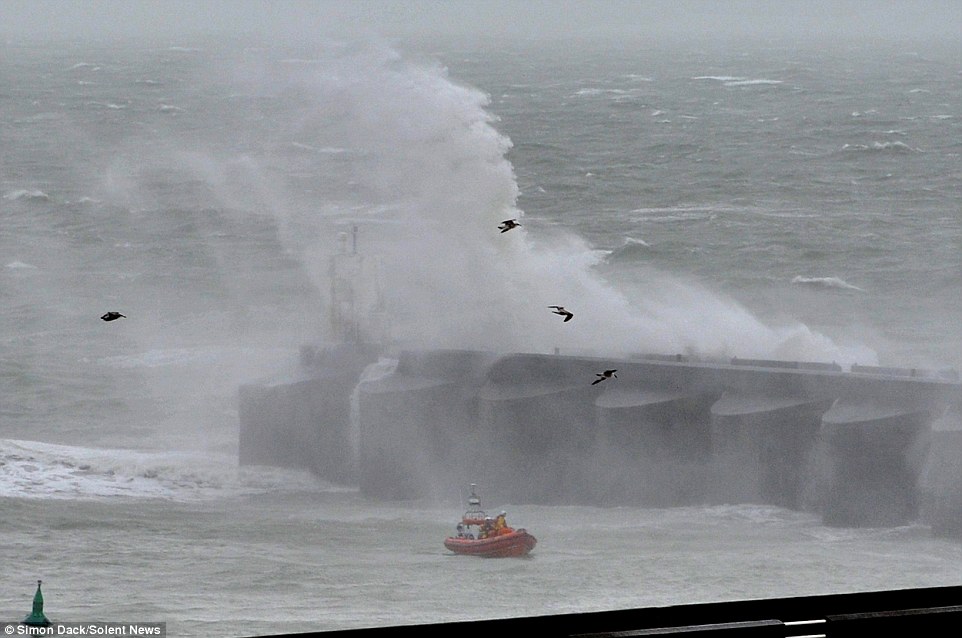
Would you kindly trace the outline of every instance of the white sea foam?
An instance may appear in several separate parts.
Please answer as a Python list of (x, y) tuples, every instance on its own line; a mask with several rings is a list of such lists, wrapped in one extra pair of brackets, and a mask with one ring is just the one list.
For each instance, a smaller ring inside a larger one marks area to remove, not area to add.
[(775, 85), (782, 84), (783, 81), (779, 80), (765, 79), (746, 79), (742, 80), (733, 80), (724, 82), (725, 86), (733, 87), (742, 86), (767, 85)]
[(797, 276), (792, 279), (792, 283), (817, 287), (864, 291), (864, 289), (853, 285), (846, 282), (842, 279), (837, 277), (809, 277)]
[(95, 107), (99, 108), (103, 108), (113, 110), (119, 110), (127, 108), (127, 104), (119, 104), (108, 102), (90, 102), (89, 105)]
[(3, 199), (15, 201), (48, 201), (51, 199), (47, 194), (40, 190), (34, 190), (21, 189), (9, 192), (3, 195)]
[(321, 154), (327, 154), (334, 155), (343, 154), (349, 152), (348, 149), (336, 147), (317, 147), (295, 141), (290, 144), (295, 148)]
[(607, 89), (601, 88), (584, 88), (577, 91), (573, 94), (573, 97), (582, 96), (589, 96), (608, 95), (613, 96), (614, 99), (623, 98), (634, 93), (634, 91), (622, 89), (617, 89), (611, 88)]
[(608, 262), (626, 258), (631, 258), (633, 255), (646, 253), (651, 246), (646, 241), (630, 237), (626, 237), (622, 245), (614, 249), (605, 251), (599, 251), (598, 254)]
[[(25, 441), (6, 440), (0, 442), (3, 460), (0, 466), (0, 494), (6, 497), (35, 498), (89, 498), (122, 496), (171, 498), (176, 490), (167, 480), (159, 480), (159, 456), (152, 459), (146, 454), (127, 451), (111, 451), (44, 444)], [(202, 482), (194, 480), (195, 487), (200, 487)], [(201, 467), (210, 467), (206, 460)]]
[(707, 75), (705, 76), (696, 76), (691, 79), (696, 80), (711, 80), (723, 82), (731, 82), (744, 81), (748, 79), (743, 77), (737, 76), (723, 76)]
[(0, 496), (16, 498), (62, 499), (155, 498), (186, 501), (238, 494), (277, 491), (327, 490), (336, 489), (305, 472), (261, 467), (239, 468), (235, 456), (204, 451), (160, 451), (79, 447), (22, 440), (0, 439)]
[(774, 506), (747, 503), (745, 504), (731, 504), (711, 506), (701, 510), (700, 514), (713, 518), (731, 520), (744, 520), (759, 525), (773, 524), (778, 525), (797, 525), (805, 522), (815, 526), (819, 521), (818, 517), (809, 513), (797, 512)]
[(869, 145), (863, 144), (844, 144), (841, 150), (849, 152), (856, 151), (881, 152), (906, 153), (923, 152), (918, 148), (912, 147), (900, 141), (885, 142), (876, 141)]
[(707, 80), (720, 82), (725, 86), (733, 87), (759, 85), (773, 85), (780, 84), (784, 81), (779, 80), (760, 78), (749, 78), (741, 76), (713, 75), (705, 75), (703, 76), (695, 76), (690, 79), (697, 80)]
[(37, 269), (37, 267), (31, 264), (19, 261), (15, 261), (8, 263), (5, 267), (9, 269), (17, 270), (28, 269)]
[(903, 142), (896, 141), (894, 142), (874, 142), (872, 145), (872, 149), (881, 151), (892, 150), (903, 152), (909, 151), (910, 152), (919, 152), (920, 149), (911, 147)]
[(629, 211), (640, 216), (635, 219), (649, 223), (672, 223), (711, 220), (720, 209), (708, 207), (643, 207)]

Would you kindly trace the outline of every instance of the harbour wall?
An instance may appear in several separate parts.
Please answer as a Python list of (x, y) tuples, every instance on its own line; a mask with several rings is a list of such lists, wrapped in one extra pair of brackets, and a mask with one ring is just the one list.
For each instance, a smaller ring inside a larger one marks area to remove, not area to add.
[[(846, 371), (833, 364), (750, 360), (696, 361), (680, 355), (613, 358), (442, 350), (400, 352), (391, 372), (367, 379), (363, 372), (380, 356), (376, 352), (340, 346), (302, 355), (304, 373), (299, 379), (245, 385), (240, 388), (240, 463), (305, 467), (332, 482), (356, 485), (371, 499), (443, 498), (456, 486), (477, 482), (490, 500), (514, 503), (657, 506), (756, 502), (819, 513), (826, 524), (840, 526), (896, 526), (920, 520), (942, 535), (962, 536), (962, 388), (955, 373), (855, 366)], [(615, 367), (617, 377), (593, 384), (598, 372)]]

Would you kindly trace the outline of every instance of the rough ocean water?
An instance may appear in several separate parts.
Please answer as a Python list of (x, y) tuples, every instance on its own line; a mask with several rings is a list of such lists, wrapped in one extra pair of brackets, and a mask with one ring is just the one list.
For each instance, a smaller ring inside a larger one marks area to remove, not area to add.
[[(362, 249), (378, 252), (398, 340), (426, 346), (582, 351), (688, 353), (941, 369), (962, 367), (961, 58), (958, 43), (683, 46), (618, 43), (336, 43), (300, 50), (233, 41), (195, 40), (155, 46), (129, 42), (15, 44), (0, 47), (0, 430), (0, 619), (21, 620), (29, 611), (36, 580), (43, 579), (47, 615), (54, 620), (166, 621), (172, 636), (241, 636), (795, 595), (959, 584), (962, 543), (934, 537), (924, 525), (877, 529), (825, 528), (815, 514), (744, 504), (664, 509), (554, 507), (492, 502), (540, 539), (527, 560), (487, 561), (453, 557), (441, 545), (461, 512), (469, 477), (442, 502), (378, 503), (299, 471), (237, 466), (238, 385), (295, 369), (299, 345), (329, 339), (327, 258), (356, 223)], [(566, 331), (544, 307), (555, 302), (577, 313)], [(523, 226), (501, 236), (495, 227), (509, 217)], [(128, 317), (108, 324), (98, 317), (112, 309)]]

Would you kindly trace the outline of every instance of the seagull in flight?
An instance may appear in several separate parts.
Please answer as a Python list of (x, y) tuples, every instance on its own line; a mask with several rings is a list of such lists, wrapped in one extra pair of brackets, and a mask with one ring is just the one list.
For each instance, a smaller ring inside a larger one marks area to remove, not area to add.
[(521, 225), (516, 219), (509, 219), (502, 222), (498, 227), (502, 234), (512, 229)]
[(126, 318), (126, 316), (118, 312), (110, 311), (101, 316), (101, 320), (108, 322), (113, 321), (120, 318)]
[(553, 313), (564, 317), (564, 322), (568, 321), (573, 317), (573, 313), (567, 310), (562, 306), (548, 306), (553, 309)]
[(605, 370), (603, 373), (596, 373), (597, 379), (591, 383), (592, 386), (612, 377), (617, 378), (616, 369)]

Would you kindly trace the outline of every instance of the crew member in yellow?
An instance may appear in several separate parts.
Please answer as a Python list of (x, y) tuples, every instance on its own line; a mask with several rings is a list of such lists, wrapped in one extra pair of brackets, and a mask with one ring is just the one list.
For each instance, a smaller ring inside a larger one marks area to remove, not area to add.
[(496, 535), (496, 532), (494, 531), (495, 525), (493, 521), (490, 516), (484, 518), (484, 520), (480, 528), (479, 539), (483, 539), (492, 536)]
[(511, 528), (508, 527), (506, 523), (506, 511), (501, 511), (495, 520), (494, 527), (493, 536), (497, 536), (511, 531)]

